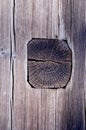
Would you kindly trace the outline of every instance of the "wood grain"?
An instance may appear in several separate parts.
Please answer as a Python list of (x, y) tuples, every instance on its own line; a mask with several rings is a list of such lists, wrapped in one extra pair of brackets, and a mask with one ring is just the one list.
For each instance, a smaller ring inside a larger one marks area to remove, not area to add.
[[(0, 0), (0, 59), (0, 129), (3, 130), (85, 130), (85, 106), (84, 99), (85, 99), (84, 95), (85, 91), (84, 92), (85, 86), (85, 58), (86, 60), (85, 53), (85, 20), (85, 4), (86, 6), (85, 0), (37, 0), (6, 0), (4, 1)], [(73, 66), (71, 78), (65, 90), (61, 89), (57, 90), (48, 89), (44, 90), (36, 89), (31, 88), (27, 81), (27, 44), (32, 38), (65, 39), (67, 40), (73, 54)]]
[(11, 46), (10, 29), (10, 23), (11, 25), (10, 17), (11, 13), (10, 15), (11, 7), (10, 0), (6, 0), (4, 1), (0, 0), (0, 130), (11, 130), (11, 54), (10, 52)]
[[(85, 129), (83, 124), (84, 123), (84, 119), (83, 121), (85, 115), (84, 112), (84, 98), (85, 100), (84, 94), (84, 90), (85, 88), (84, 83), (85, 79), (84, 75), (85, 69), (85, 41), (86, 43), (85, 38), (85, 1), (83, 0), (81, 1), (71, 1), (67, 3), (64, 0), (64, 7), (66, 4), (66, 7), (64, 12), (65, 12), (64, 16), (66, 33), (67, 37), (70, 37), (70, 40), (73, 44), (74, 56), (74, 70), (75, 70), (73, 78), (74, 78), (73, 82), (73, 86), (71, 90), (72, 90), (71, 96), (72, 98), (70, 100), (72, 99), (72, 101), (70, 101), (72, 106), (74, 106), (71, 113), (75, 112), (76, 111), (76, 112), (75, 116), (72, 117), (72, 121), (74, 125), (75, 128), (80, 129)], [(82, 116), (80, 110), (83, 109), (83, 111)], [(73, 126), (71, 126), (72, 128), (70, 129), (73, 129)], [(68, 9), (67, 11), (66, 9), (67, 7)], [(77, 112), (76, 110), (77, 108), (78, 110)], [(70, 9), (69, 7), (70, 4)], [(71, 17), (68, 16), (70, 15)], [(77, 104), (79, 105), (74, 105)], [(80, 123), (81, 122), (83, 123)]]
[[(40, 0), (33, 1), (27, 0), (26, 2), (18, 0), (15, 5), (16, 5), (16, 54), (17, 56), (15, 62), (15, 76), (14, 74), (15, 80), (15, 87), (14, 92), (15, 96), (14, 109), (13, 122), (14, 126), (13, 128), (20, 130), (26, 129), (37, 130), (41, 129), (46, 130), (51, 130), (55, 129), (60, 130), (65, 130), (69, 129), (72, 130), (74, 129), (83, 130), (85, 129), (84, 118), (84, 84), (83, 85), (84, 78), (84, 46), (81, 42), (82, 35), (81, 35), (77, 32), (83, 33), (80, 31), (84, 29), (82, 27), (82, 23), (84, 20), (84, 14), (82, 15), (82, 19), (80, 22), (80, 12), (83, 11), (84, 4), (84, 0), (81, 3), (81, 0), (74, 2), (74, 5), (72, 5), (68, 3), (72, 1), (67, 2), (66, 0), (64, 1), (56, 1), (58, 0), (51, 1), (47, 1), (43, 0), (39, 1)], [(27, 57), (26, 52), (27, 42), (33, 38), (55, 38), (58, 34), (59, 38), (63, 38), (67, 36), (69, 43), (70, 46), (73, 52), (73, 71), (71, 81), (68, 85), (67, 87), (71, 89), (61, 90), (35, 90), (30, 87), (26, 80), (25, 74), (26, 75), (27, 74), (26, 65), (26, 61)], [(66, 7), (68, 7), (68, 9), (73, 10), (73, 14), (68, 14)], [(65, 12), (64, 17), (62, 13), (62, 12), (65, 7)], [(80, 2), (80, 8), (76, 9), (76, 8)], [(72, 23), (70, 23), (69, 18), (70, 16)], [(73, 24), (72, 28), (70, 28), (72, 24)], [(78, 19), (78, 24), (77, 21), (77, 17)], [(74, 17), (74, 21), (73, 23), (73, 19)], [(70, 31), (68, 30), (71, 29)], [(81, 37), (79, 38), (80, 35)]]
[[(74, 2), (76, 4), (72, 5), (71, 6), (71, 1), (62, 0), (64, 1), (55, 0), (51, 1), (41, 0), (42, 1), (36, 0), (37, 1), (27, 0), (26, 2), (18, 0), (15, 4), (16, 6), (16, 31), (16, 57), (17, 55), (15, 62), (15, 85), (14, 95), (15, 93), (14, 111), (13, 122), (14, 126), (13, 128), (20, 130), (26, 129), (37, 130), (64, 130), (70, 130), (76, 129), (79, 130), (83, 130), (85, 129), (84, 114), (84, 83), (83, 85), (84, 77), (84, 49), (78, 34), (77, 32), (80, 32), (80, 28), (82, 28), (82, 23), (84, 20), (84, 14), (82, 15), (82, 19), (80, 22), (80, 17), (76, 14), (80, 15), (84, 5), (84, 0), (82, 3), (81, 0)], [(26, 66), (27, 56), (26, 49), (28, 41), (29, 41), (33, 38), (56, 38), (57, 36), (61, 39), (63, 38), (67, 38), (68, 40), (69, 45), (71, 48), (73, 52), (73, 68), (72, 77), (70, 82), (67, 87), (67, 89), (63, 91), (64, 90), (35, 90), (31, 88), (26, 79), (27, 73)], [(68, 13), (67, 8), (71, 10), (73, 10), (74, 14)], [(69, 18), (73, 19), (71, 18), (74, 17), (74, 21), (77, 21), (77, 17), (79, 22), (81, 23), (74, 22)], [(80, 8), (78, 8), (78, 4), (81, 2)], [(62, 14), (64, 8), (66, 14)], [(75, 25), (74, 24), (76, 25), (71, 28), (71, 25)], [(70, 32), (69, 30), (70, 27)], [(73, 35), (74, 37), (71, 36)]]
[(72, 52), (68, 45), (67, 41), (55, 39), (42, 39), (38, 38), (40, 39), (32, 39), (27, 45), (27, 80), (28, 82), (31, 86), (33, 88), (47, 89), (52, 88), (65, 88), (67, 85), (71, 77), (72, 69)]

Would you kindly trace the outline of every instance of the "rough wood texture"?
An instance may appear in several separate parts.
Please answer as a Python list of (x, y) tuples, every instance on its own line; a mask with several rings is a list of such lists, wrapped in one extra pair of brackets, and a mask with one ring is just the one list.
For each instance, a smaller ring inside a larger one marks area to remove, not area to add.
[(71, 50), (68, 45), (67, 41), (63, 40), (53, 39), (42, 39), (38, 38), (40, 39), (32, 39), (27, 45), (27, 80), (29, 84), (30, 84), (32, 88), (38, 88), (42, 89), (51, 88), (65, 88), (67, 85), (70, 79), (72, 71), (72, 54)]
[[(10, 3), (10, 0), (6, 0), (4, 1), (0, 0), (0, 49), (1, 47), (0, 56), (0, 129), (3, 130), (85, 130), (85, 122), (84, 89), (84, 85), (85, 77), (84, 79), (85, 69), (85, 32), (86, 34), (85, 25), (85, 0), (25, 0), (12, 0)], [(27, 81), (27, 43), (33, 38), (51, 38), (56, 39), (58, 35), (58, 39), (67, 39), (68, 42), (73, 54), (73, 67), (71, 79), (67, 86), (65, 90), (61, 89), (57, 90), (51, 90), (46, 89), (46, 90), (35, 89), (31, 88)]]
[[(65, 8), (68, 8), (68, 10), (65, 11), (67, 12), (62, 11), (64, 12), (65, 28), (67, 36), (68, 37), (70, 37), (70, 40), (73, 44), (74, 57), (73, 61), (74, 71), (73, 81), (73, 85), (71, 89), (72, 90), (70, 102), (71, 106), (73, 106), (73, 108), (71, 114), (76, 113), (72, 118), (72, 123), (76, 129), (85, 129), (83, 124), (84, 122), (84, 117), (85, 115), (83, 110), (82, 114), (80, 111), (85, 108), (84, 103), (84, 98), (85, 100), (84, 93), (85, 93), (84, 91), (85, 85), (84, 87), (85, 75), (85, 46), (86, 42), (85, 33), (86, 33), (85, 26), (85, 2), (84, 0), (80, 1), (71, 1), (67, 3), (66, 4), (65, 0), (64, 0), (63, 5), (67, 7)], [(71, 11), (69, 8), (69, 5), (71, 5)], [(71, 126), (72, 128), (70, 129), (74, 129), (72, 125)], [(71, 17), (69, 19), (69, 16), (73, 16)], [(75, 105), (76, 104), (78, 105)], [(77, 110), (79, 111), (76, 111)]]
[(6, 0), (4, 1), (0, 0), (0, 130), (11, 130), (11, 54), (10, 52), (11, 46), (10, 29), (10, 10), (11, 12), (10, 0)]

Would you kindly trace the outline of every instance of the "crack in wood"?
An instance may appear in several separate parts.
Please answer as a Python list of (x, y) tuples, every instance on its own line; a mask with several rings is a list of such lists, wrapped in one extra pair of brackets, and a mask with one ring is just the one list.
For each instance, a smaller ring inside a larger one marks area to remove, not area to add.
[(68, 45), (67, 41), (66, 40), (50, 39), (39, 38), (35, 39), (34, 38), (28, 43), (27, 48), (28, 48), (27, 53), (28, 51), (27, 60), (28, 73), (27, 79), (30, 85), (34, 88), (54, 88), (52, 89), (61, 88), (65, 88), (70, 79), (72, 71), (72, 52)]
[(61, 64), (66, 63), (70, 63), (73, 62), (68, 60), (60, 61), (48, 60), (42, 60), (32, 59), (28, 59), (28, 61), (32, 61), (39, 62), (51, 62)]
[(10, 1), (12, 2), (11, 16), (11, 20), (10, 31), (10, 62), (11, 76), (11, 90), (12, 88), (11, 93), (10, 105), (11, 111), (11, 130), (13, 129), (13, 114), (14, 100), (14, 64), (15, 60), (14, 57), (15, 59), (16, 45), (16, 38), (15, 25), (15, 0)]
[(14, 41), (14, 50), (16, 53), (16, 37), (15, 24), (15, 0), (13, 0), (13, 29)]

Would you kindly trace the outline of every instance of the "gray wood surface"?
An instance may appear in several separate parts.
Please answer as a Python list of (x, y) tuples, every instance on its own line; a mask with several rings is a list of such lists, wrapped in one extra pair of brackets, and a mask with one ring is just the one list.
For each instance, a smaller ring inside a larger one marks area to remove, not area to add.
[(0, 130), (10, 130), (11, 128), (11, 111), (12, 109), (11, 94), (12, 96), (11, 92), (12, 88), (11, 90), (11, 73), (12, 75), (11, 66), (12, 62), (11, 61), (11, 55), (10, 51), (11, 49), (11, 45), (10, 28), (10, 10), (11, 12), (10, 0), (3, 0), (5, 1), (0, 0)]
[[(0, 0), (0, 130), (85, 130), (85, 89), (85, 58), (85, 28), (85, 0), (25, 0)], [(51, 90), (47, 89), (45, 90), (37, 89), (32, 89), (30, 85), (28, 84), (27, 79), (27, 43), (33, 38), (57, 38), (62, 39), (67, 39), (69, 45), (72, 51), (73, 63), (72, 74), (71, 79), (66, 88), (67, 89), (56, 89)]]

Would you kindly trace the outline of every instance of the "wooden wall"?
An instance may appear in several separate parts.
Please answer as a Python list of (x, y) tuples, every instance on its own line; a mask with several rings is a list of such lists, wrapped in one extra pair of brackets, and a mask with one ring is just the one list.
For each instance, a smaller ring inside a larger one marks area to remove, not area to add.
[[(86, 31), (86, 26), (85, 22), (86, 20), (85, 7), (86, 3), (85, 0), (4, 0), (0, 0), (0, 130), (85, 130), (85, 97), (86, 73), (85, 75), (86, 69), (85, 45), (86, 41), (85, 39)], [(67, 40), (72, 51), (73, 59), (72, 73), (71, 80), (65, 89), (60, 89), (54, 90), (48, 89), (44, 90), (38, 89), (32, 89), (27, 81), (27, 43), (33, 38), (57, 38), (62, 39), (67, 39)]]

